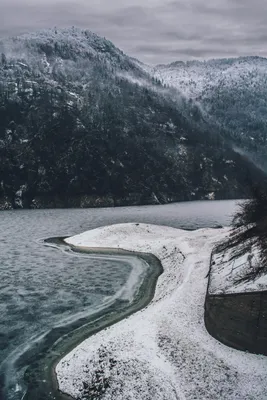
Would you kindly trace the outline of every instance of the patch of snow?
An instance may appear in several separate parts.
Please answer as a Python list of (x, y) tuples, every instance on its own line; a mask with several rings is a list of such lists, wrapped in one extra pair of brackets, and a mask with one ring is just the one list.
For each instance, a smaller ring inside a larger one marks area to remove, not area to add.
[(37, 85), (39, 84), (35, 81), (30, 80), (26, 80), (23, 82), (29, 85)]
[(167, 126), (171, 129), (175, 129), (176, 128), (173, 122), (171, 121), (173, 120), (171, 120), (167, 122)]
[(183, 145), (179, 145), (178, 148), (178, 154), (182, 156), (186, 156), (187, 154), (187, 147)]
[(78, 98), (79, 97), (76, 93), (72, 92), (68, 92), (68, 94), (72, 97)]
[(27, 88), (23, 90), (25, 91), (24, 92), (27, 94), (33, 95), (33, 89), (31, 88)]
[(20, 62), (17, 63), (17, 64), (25, 68), (28, 68), (28, 65), (24, 63)]
[(26, 185), (21, 185), (21, 187), (19, 189), (15, 194), (15, 203), (18, 208), (22, 208), (23, 207), (22, 198), (24, 192), (26, 191), (27, 187)]
[(7, 89), (15, 94), (19, 93), (18, 92), (18, 86), (16, 82), (9, 82), (7, 83), (8, 87), (9, 88)]
[(211, 249), (229, 233), (229, 229), (206, 229), (190, 232), (167, 227), (131, 223), (110, 226), (96, 229), (65, 240), (75, 246), (120, 248), (129, 250), (152, 253), (161, 260), (164, 271), (158, 280), (155, 295), (149, 306), (124, 320), (100, 332), (84, 341), (61, 360), (56, 368), (60, 390), (78, 399), (88, 398), (88, 391), (101, 390), (101, 400), (175, 400), (179, 399), (216, 400), (267, 399), (267, 378), (266, 357), (254, 355), (232, 349), (217, 341), (207, 333), (204, 324), (204, 306)]
[(213, 192), (209, 193), (208, 192), (207, 199), (210, 200), (215, 200), (215, 193)]

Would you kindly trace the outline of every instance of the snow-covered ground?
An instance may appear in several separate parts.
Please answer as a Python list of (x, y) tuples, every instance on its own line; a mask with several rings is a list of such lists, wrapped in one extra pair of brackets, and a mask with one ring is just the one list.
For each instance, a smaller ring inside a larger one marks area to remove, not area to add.
[(160, 259), (164, 269), (163, 274), (159, 277), (155, 295), (149, 306), (124, 320), (106, 329), (87, 339), (61, 360), (56, 369), (60, 389), (78, 399), (91, 398), (109, 400), (160, 400), (195, 399), (200, 400), (267, 399), (267, 357), (254, 355), (232, 349), (217, 341), (207, 333), (204, 324), (204, 304), (207, 285), (207, 273), (209, 269), (210, 253), (216, 242), (220, 241), (228, 234), (228, 229), (204, 229), (191, 232), (165, 227), (131, 223), (100, 228), (68, 239), (67, 242), (76, 246), (99, 247), (110, 247), (152, 253)]

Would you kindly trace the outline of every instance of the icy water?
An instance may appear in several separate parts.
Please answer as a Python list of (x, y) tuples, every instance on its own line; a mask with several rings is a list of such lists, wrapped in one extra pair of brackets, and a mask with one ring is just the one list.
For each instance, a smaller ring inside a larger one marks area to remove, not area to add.
[(41, 239), (52, 237), (70, 236), (93, 228), (110, 224), (126, 222), (141, 222), (164, 225), (187, 229), (195, 229), (203, 227), (215, 227), (219, 225), (229, 225), (233, 213), (237, 205), (236, 201), (218, 201), (214, 202), (202, 202), (182, 203), (159, 206), (128, 207), (107, 209), (6, 211), (0, 213), (0, 366), (0, 399), (15, 400), (22, 398), (24, 388), (21, 385), (21, 378), (25, 369), (18, 361), (29, 348), (33, 353), (38, 351), (38, 346), (34, 349), (34, 342), (57, 326), (62, 326), (76, 319), (107, 307), (126, 286), (130, 289), (123, 296), (132, 296), (134, 292), (134, 262), (126, 257), (106, 256), (85, 256), (77, 254), (69, 254), (58, 249), (45, 246)]

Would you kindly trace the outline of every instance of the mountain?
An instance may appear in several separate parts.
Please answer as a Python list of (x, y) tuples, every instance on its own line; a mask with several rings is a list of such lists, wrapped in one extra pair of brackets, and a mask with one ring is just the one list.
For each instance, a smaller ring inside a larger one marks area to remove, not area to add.
[(261, 173), (247, 158), (233, 150), (232, 145), (212, 121), (207, 121), (200, 108), (180, 94), (176, 88), (166, 88), (154, 74), (140, 62), (126, 55), (107, 40), (88, 31), (73, 28), (60, 30), (54, 29), (2, 40), (0, 46), (0, 208), (77, 207), (163, 203), (173, 201), (212, 198), (234, 198), (246, 196), (246, 179), (260, 179)]
[(160, 65), (151, 69), (151, 73), (164, 84), (176, 88), (184, 96), (201, 109), (204, 117), (225, 131), (236, 150), (250, 157), (257, 163), (267, 170), (267, 59), (258, 57), (242, 57), (234, 59), (220, 59), (201, 62), (199, 61), (177, 62), (167, 65)]

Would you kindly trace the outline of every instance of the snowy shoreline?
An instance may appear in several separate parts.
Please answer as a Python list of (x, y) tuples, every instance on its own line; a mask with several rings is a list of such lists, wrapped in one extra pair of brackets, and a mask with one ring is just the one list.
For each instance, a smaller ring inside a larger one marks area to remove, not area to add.
[(56, 367), (59, 389), (75, 398), (84, 399), (89, 394), (98, 393), (101, 399), (110, 400), (132, 400), (213, 399), (242, 399), (247, 398), (267, 399), (267, 364), (266, 357), (244, 353), (227, 347), (217, 341), (208, 334), (204, 325), (204, 304), (207, 287), (207, 275), (211, 251), (215, 244), (227, 235), (229, 229), (206, 229), (190, 232), (167, 227), (132, 223), (110, 226), (96, 229), (66, 240), (70, 244), (77, 247), (105, 247), (150, 253), (154, 254), (161, 262), (164, 270), (163, 274), (159, 277), (154, 298), (147, 307), (84, 341), (61, 360)]
[[(122, 269), (127, 262), (131, 266), (131, 270), (125, 283), (112, 297), (108, 296), (105, 303), (102, 303), (100, 307), (94, 307), (94, 312), (85, 311), (79, 315), (77, 314), (70, 320), (61, 323), (52, 334), (48, 344), (47, 351), (27, 368), (26, 374), (27, 378), (27, 390), (25, 398), (35, 400), (38, 398), (45, 398), (63, 400), (72, 398), (59, 391), (55, 368), (61, 358), (85, 340), (100, 331), (124, 319), (147, 306), (154, 296), (157, 280), (163, 269), (159, 260), (151, 254), (112, 248), (78, 248), (64, 243), (64, 238), (60, 237), (54, 237), (45, 240), (46, 245), (57, 248), (59, 250), (70, 254), (71, 252), (78, 253), (79, 257), (88, 258), (102, 258), (105, 263), (109, 259), (116, 260)], [(58, 336), (54, 342), (55, 335)]]

